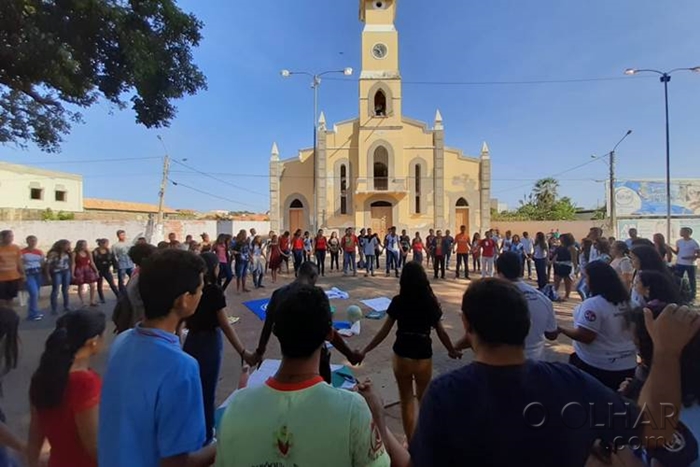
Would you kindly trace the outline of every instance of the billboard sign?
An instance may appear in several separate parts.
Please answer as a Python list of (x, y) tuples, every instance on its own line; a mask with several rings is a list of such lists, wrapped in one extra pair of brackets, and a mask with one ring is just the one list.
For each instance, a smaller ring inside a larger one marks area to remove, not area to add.
[[(666, 185), (664, 181), (652, 180), (628, 180), (615, 182), (615, 196), (617, 215), (621, 217), (645, 216), (647, 217), (666, 216)], [(671, 216), (700, 216), (700, 180), (674, 180), (671, 184)]]

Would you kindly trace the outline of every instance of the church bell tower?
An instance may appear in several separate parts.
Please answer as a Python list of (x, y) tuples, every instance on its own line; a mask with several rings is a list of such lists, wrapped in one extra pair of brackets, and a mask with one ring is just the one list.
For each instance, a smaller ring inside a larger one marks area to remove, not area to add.
[(362, 67), (359, 92), (360, 100), (360, 122), (366, 122), (372, 120), (372, 126), (401, 124), (401, 80), (399, 68), (399, 49), (398, 32), (394, 24), (396, 16), (397, 0), (360, 0), (360, 19), (365, 24), (362, 35)]

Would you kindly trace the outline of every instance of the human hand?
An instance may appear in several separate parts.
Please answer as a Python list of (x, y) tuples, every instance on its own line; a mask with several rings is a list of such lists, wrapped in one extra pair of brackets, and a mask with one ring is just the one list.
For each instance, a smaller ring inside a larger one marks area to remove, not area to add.
[(365, 353), (358, 349), (356, 349), (351, 352), (351, 354), (348, 358), (349, 362), (354, 366), (361, 364), (365, 357)]
[(625, 379), (622, 383), (621, 382), (617, 391), (620, 394), (625, 395), (627, 392), (629, 388), (633, 378), (625, 378)]
[(700, 329), (700, 316), (697, 311), (686, 306), (680, 306), (673, 304), (669, 304), (664, 309), (660, 315), (654, 320), (652, 310), (644, 308), (644, 317), (646, 328), (651, 338), (654, 345), (654, 353), (661, 352), (679, 357), (685, 347)]
[(251, 351), (245, 350), (243, 351), (242, 357), (243, 359), (249, 366), (254, 367), (260, 362), (261, 358), (259, 354), (250, 352)]
[(384, 404), (381, 398), (374, 389), (371, 380), (367, 379), (363, 382), (356, 385), (356, 389), (359, 393), (365, 399), (374, 418), (382, 418), (384, 415)]
[(457, 350), (455, 350), (453, 349), (448, 352), (449, 357), (452, 359), (461, 359), (462, 357), (462, 352)]

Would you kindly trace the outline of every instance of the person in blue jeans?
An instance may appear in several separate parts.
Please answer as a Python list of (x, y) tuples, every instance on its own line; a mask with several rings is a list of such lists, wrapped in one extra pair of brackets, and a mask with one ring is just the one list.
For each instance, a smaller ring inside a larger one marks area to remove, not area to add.
[(232, 247), (232, 250), (235, 257), (235, 270), (237, 290), (238, 293), (250, 291), (246, 287), (246, 282), (250, 257), (250, 244), (247, 238), (246, 230), (242, 229), (234, 240)]
[(182, 349), (197, 360), (202, 387), (206, 430), (206, 443), (211, 442), (214, 436), (215, 395), (223, 356), (223, 334), (245, 362), (252, 366), (257, 364), (258, 360), (254, 353), (247, 351), (229, 322), (226, 310), (227, 305), (225, 295), (217, 280), (219, 272), (220, 263), (216, 254), (209, 252), (200, 255), (207, 267), (204, 277), (204, 285), (200, 302), (194, 314), (185, 320), (188, 332)]
[(677, 260), (675, 270), (677, 275), (682, 278), (686, 273), (690, 284), (691, 294), (691, 301), (695, 300), (697, 292), (696, 287), (696, 262), (700, 257), (700, 246), (697, 241), (691, 238), (693, 231), (691, 228), (685, 227), (680, 230), (681, 238), (676, 243), (676, 248), (671, 250), (677, 255)]
[(31, 321), (37, 321), (43, 319), (43, 314), (39, 311), (38, 304), (41, 286), (43, 285), (43, 271), (45, 260), (43, 252), (36, 248), (38, 239), (34, 236), (28, 236), (26, 240), (28, 246), (21, 250), (24, 272), (25, 270), (25, 287), (29, 296), (28, 305), (28, 315), (27, 319)]
[(354, 234), (352, 228), (348, 228), (345, 235), (342, 240), (342, 246), (344, 253), (344, 273), (346, 276), (351, 269), (354, 277), (356, 275), (357, 266), (356, 261), (356, 254), (359, 244), (358, 238)]
[(70, 241), (64, 239), (56, 242), (47, 255), (47, 262), (49, 274), (52, 280), (51, 300), (51, 308), (53, 316), (58, 314), (58, 295), (60, 290), (63, 298), (63, 311), (66, 312), (70, 311), (69, 304), (69, 289), (71, 282), (71, 271), (74, 259)]
[(375, 253), (378, 247), (378, 240), (375, 235), (373, 235), (371, 228), (367, 230), (367, 234), (364, 240), (363, 245), (364, 254), (366, 271), (365, 276), (366, 277), (375, 275)]
[(126, 240), (126, 234), (124, 230), (117, 230), (117, 236), (118, 240), (112, 247), (112, 252), (117, 262), (117, 275), (119, 292), (123, 294), (126, 290), (126, 277), (131, 278), (134, 271), (134, 264), (129, 256), (129, 251), (132, 245), (129, 244)]
[(386, 275), (389, 276), (392, 268), (393, 267), (396, 277), (399, 278), (399, 265), (400, 245), (400, 241), (399, 237), (396, 233), (396, 227), (390, 227), (390, 233), (385, 238), (384, 246), (387, 255), (386, 262)]

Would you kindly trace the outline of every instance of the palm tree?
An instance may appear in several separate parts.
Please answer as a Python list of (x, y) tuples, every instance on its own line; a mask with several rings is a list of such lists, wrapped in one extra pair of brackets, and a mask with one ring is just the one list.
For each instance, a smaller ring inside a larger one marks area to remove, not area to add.
[(559, 182), (555, 178), (547, 177), (549, 178), (544, 178), (537, 181), (534, 186), (532, 192), (536, 204), (541, 207), (552, 206), (556, 202), (558, 195)]

